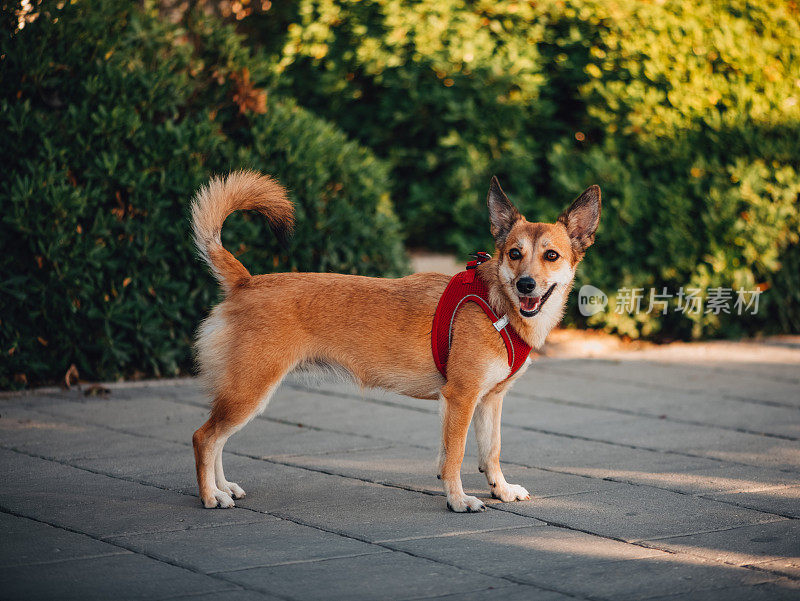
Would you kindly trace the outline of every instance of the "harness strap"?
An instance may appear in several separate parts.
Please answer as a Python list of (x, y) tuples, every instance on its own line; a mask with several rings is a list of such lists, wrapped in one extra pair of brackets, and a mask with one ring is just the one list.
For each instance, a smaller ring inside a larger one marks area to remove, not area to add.
[(508, 364), (511, 369), (509, 377), (515, 374), (522, 366), (529, 355), (531, 349), (509, 325), (508, 315), (497, 316), (486, 299), (488, 292), (481, 279), (475, 277), (477, 266), (491, 258), (487, 253), (475, 253), (475, 259), (467, 264), (467, 270), (453, 276), (439, 301), (434, 317), (431, 336), (433, 357), (438, 370), (446, 378), (446, 365), (452, 341), (452, 329), (458, 309), (466, 302), (474, 302), (483, 310), (503, 339), (508, 354)]

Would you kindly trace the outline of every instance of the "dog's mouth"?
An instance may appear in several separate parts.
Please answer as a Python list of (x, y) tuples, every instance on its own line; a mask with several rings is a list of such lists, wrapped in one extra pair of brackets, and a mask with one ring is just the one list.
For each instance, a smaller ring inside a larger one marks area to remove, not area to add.
[(525, 317), (532, 317), (538, 314), (543, 306), (550, 296), (557, 285), (554, 283), (541, 297), (523, 296), (519, 296), (520, 308), (520, 313)]

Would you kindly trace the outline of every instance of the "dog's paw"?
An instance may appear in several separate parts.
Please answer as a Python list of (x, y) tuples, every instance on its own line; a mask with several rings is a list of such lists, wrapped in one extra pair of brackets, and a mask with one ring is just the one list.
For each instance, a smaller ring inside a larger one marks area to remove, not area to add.
[(205, 508), (216, 508), (214, 507), (227, 508), (234, 507), (234, 501), (229, 494), (218, 489), (214, 489), (211, 495), (203, 496), (202, 501)]
[(247, 495), (244, 490), (237, 484), (232, 482), (225, 482), (218, 485), (219, 490), (227, 494), (234, 499), (240, 499)]
[(239, 485), (235, 483), (229, 482), (228, 485), (231, 491), (231, 495), (233, 499), (240, 499), (246, 496), (245, 492)]
[(507, 484), (500, 486), (498, 485), (492, 486), (492, 496), (504, 502), (508, 502), (530, 500), (530, 494), (524, 487), (512, 484)]
[(448, 509), (454, 512), (461, 513), (466, 512), (470, 513), (477, 512), (481, 512), (485, 510), (485, 505), (481, 500), (475, 497), (462, 494), (458, 496), (448, 496), (447, 505)]

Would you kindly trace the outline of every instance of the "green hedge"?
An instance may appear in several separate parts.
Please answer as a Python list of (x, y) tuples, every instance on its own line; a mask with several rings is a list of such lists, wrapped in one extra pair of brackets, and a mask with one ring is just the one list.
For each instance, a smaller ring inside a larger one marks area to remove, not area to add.
[(604, 214), (595, 247), (588, 253), (578, 278), (612, 293), (620, 287), (766, 288), (758, 317), (598, 314), (583, 322), (629, 335), (666, 339), (800, 330), (800, 20), (795, 5), (777, 0), (723, 2), (588, 0), (500, 1), (304, 0), (274, 3), (236, 22), (247, 42), (196, 9), (174, 26), (158, 15), (157, 4), (82, 0), (34, 3), (41, 16), (17, 32), (14, 10), (2, 10), (0, 128), (3, 132), (0, 229), (0, 387), (54, 379), (73, 361), (86, 377), (107, 378), (136, 373), (167, 375), (188, 369), (191, 330), (218, 293), (189, 246), (186, 210), (191, 193), (212, 174), (245, 167), (271, 173), (288, 185), (298, 206), (298, 232), (287, 250), (280, 248), (258, 216), (236, 215), (226, 224), (225, 241), (253, 272), (293, 269), (393, 275), (405, 270), (397, 210), (411, 244), (465, 252), (490, 246), (484, 204), (488, 176), (496, 172), (514, 201), (532, 218), (551, 219), (586, 185), (598, 182), (604, 191)]
[(586, 109), (575, 127), (586, 135), (585, 142), (557, 141), (549, 154), (555, 191), (565, 195), (591, 181), (603, 184), (606, 212), (597, 248), (587, 256), (582, 279), (611, 292), (623, 286), (677, 290), (681, 287), (765, 289), (757, 316), (700, 314), (689, 318), (673, 312), (664, 317), (601, 314), (588, 321), (633, 336), (696, 338), (723, 334), (731, 337), (766, 331), (800, 331), (800, 296), (797, 265), (800, 217), (800, 20), (789, 4), (775, 1), (611, 3), (585, 0), (572, 11), (552, 10), (545, 15), (563, 30), (549, 42), (563, 51), (563, 70), (570, 72), (582, 66), (583, 78), (574, 92)]
[[(257, 87), (270, 77), (269, 64), (249, 52), (230, 28), (204, 18), (188, 20), (184, 29), (163, 23), (154, 12), (111, 1), (43, 5), (41, 17), (2, 42), (0, 128), (6, 135), (0, 153), (5, 175), (0, 180), (0, 354), (0, 387), (53, 381), (74, 362), (84, 378), (107, 378), (137, 375), (173, 375), (190, 368), (190, 344), (194, 328), (217, 296), (217, 287), (191, 248), (187, 208), (192, 194), (211, 174), (251, 167), (274, 175), (288, 186), (298, 208), (296, 235), (283, 250), (257, 215), (235, 215), (224, 228), (228, 247), (254, 272), (293, 269), (396, 275), (406, 270), (399, 225), (391, 207), (387, 166), (332, 125), (289, 102), (275, 100)], [(4, 26), (15, 29), (7, 13)]]
[(411, 243), (465, 252), (489, 246), (484, 203), (487, 181), (493, 171), (529, 218), (551, 219), (588, 184), (601, 184), (605, 202), (597, 246), (588, 253), (580, 280), (612, 292), (624, 286), (677, 290), (682, 287), (765, 288), (758, 317), (705, 316), (597, 314), (588, 323), (635, 337), (680, 338), (800, 330), (800, 292), (795, 284), (800, 222), (800, 15), (795, 5), (778, 0), (748, 1), (545, 0), (541, 2), (421, 0), (410, 5), (402, 0), (300, 0), (242, 20), (243, 26), (281, 64), (277, 85), (304, 105), (334, 121), (392, 164), (393, 195)]
[[(484, 200), (490, 176), (496, 173), (506, 188), (514, 190), (523, 210), (541, 206), (546, 166), (547, 141), (565, 128), (555, 118), (559, 105), (546, 94), (546, 75), (537, 45), (545, 33), (529, 3), (471, 3), (431, 0), (409, 3), (399, 0), (356, 2), (333, 0), (299, 0), (290, 11), (282, 2), (250, 25), (244, 24), (253, 39), (260, 39), (279, 65), (278, 88), (315, 112), (330, 119), (391, 163), (395, 203), (409, 236), (409, 244), (469, 252), (489, 243)], [(285, 21), (282, 29), (269, 24), (270, 18)]]

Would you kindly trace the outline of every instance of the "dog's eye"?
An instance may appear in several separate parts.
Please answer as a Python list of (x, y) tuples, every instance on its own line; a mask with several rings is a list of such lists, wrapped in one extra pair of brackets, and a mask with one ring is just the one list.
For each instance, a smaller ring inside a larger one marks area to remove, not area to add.
[(553, 250), (547, 250), (544, 254), (544, 258), (548, 261), (554, 261), (558, 259), (560, 255), (555, 251)]
[(516, 248), (512, 248), (508, 253), (509, 258), (513, 260), (519, 260), (522, 256), (522, 254), (519, 249)]

